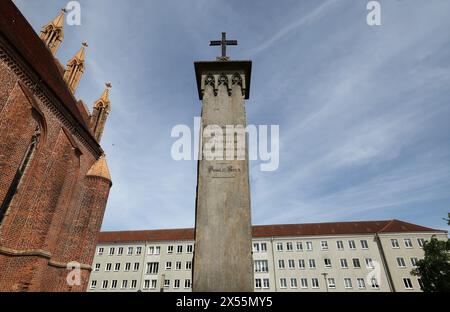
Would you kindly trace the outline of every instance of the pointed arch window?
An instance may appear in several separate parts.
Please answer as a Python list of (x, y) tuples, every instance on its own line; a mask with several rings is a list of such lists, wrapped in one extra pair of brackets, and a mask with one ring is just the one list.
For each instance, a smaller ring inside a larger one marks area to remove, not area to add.
[(39, 140), (41, 134), (39, 126), (36, 128), (29, 145), (11, 184), (6, 195), (4, 200), (0, 208), (0, 224), (1, 224), (8, 209), (15, 195), (20, 184), (27, 169), (37, 147)]

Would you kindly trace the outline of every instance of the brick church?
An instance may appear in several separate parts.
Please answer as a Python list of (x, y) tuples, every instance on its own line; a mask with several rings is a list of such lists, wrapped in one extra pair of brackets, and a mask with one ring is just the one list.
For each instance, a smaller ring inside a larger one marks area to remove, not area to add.
[[(109, 84), (94, 105), (91, 113), (83, 101), (76, 99), (75, 92), (85, 70), (85, 43), (65, 67), (54, 57), (64, 38), (64, 10), (37, 34), (11, 0), (1, 0), (0, 5), (0, 291), (84, 291), (88, 281), (96, 244), (112, 182), (100, 141), (110, 109)], [(67, 265), (72, 262), (80, 263), (81, 285), (66, 282), (69, 270)]]

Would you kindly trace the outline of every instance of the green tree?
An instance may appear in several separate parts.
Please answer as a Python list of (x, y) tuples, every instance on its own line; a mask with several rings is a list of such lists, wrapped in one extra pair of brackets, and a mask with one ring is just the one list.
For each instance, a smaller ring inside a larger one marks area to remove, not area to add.
[(423, 259), (418, 261), (417, 266), (415, 269), (411, 271), (411, 274), (420, 277), (423, 292), (450, 292), (450, 240), (443, 241), (436, 238), (432, 237), (430, 241), (425, 242), (423, 247), (425, 255)]
[(450, 213), (448, 213), (448, 218), (444, 218), (445, 222), (446, 220), (449, 226), (450, 224)]

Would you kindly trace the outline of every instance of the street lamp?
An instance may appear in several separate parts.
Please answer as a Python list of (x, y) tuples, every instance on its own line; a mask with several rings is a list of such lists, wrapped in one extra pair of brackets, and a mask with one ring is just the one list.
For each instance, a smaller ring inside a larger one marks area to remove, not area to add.
[(322, 273), (322, 275), (323, 275), (326, 288), (326, 292), (328, 292), (328, 290), (327, 277), (328, 273)]

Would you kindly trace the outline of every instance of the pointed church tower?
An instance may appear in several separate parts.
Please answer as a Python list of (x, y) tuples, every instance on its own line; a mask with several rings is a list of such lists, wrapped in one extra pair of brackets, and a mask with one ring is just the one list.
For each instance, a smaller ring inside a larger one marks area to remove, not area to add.
[(64, 74), (64, 79), (72, 93), (75, 93), (85, 68), (85, 49), (88, 45), (84, 41), (81, 48), (73, 58), (67, 63), (67, 67)]
[(99, 99), (94, 103), (93, 112), (91, 118), (91, 128), (97, 141), (100, 142), (108, 116), (111, 110), (110, 105), (109, 95), (109, 91), (112, 87), (111, 83), (106, 83), (106, 87), (103, 93)]
[(62, 42), (64, 38), (64, 17), (66, 12), (65, 9), (62, 9), (61, 12), (54, 20), (43, 26), (40, 35), (40, 37), (43, 41), (49, 50), (55, 55)]

